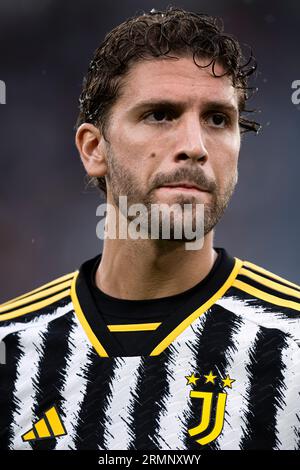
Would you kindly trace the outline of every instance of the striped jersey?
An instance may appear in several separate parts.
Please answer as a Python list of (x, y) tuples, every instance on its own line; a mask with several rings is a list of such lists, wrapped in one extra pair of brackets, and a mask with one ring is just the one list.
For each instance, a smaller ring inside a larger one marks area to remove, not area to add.
[(232, 257), (223, 249), (217, 247), (218, 259), (208, 276), (192, 289), (174, 296), (142, 301), (124, 301), (101, 295), (93, 283), (93, 273), (101, 260), (101, 254), (85, 262), (77, 271), (70, 273), (0, 306), (0, 339), (1, 349), (0, 380), (0, 449), (23, 450), (29, 449), (74, 450), (88, 449), (105, 450), (237, 450), (259, 449), (300, 450), (300, 287), (252, 263)]

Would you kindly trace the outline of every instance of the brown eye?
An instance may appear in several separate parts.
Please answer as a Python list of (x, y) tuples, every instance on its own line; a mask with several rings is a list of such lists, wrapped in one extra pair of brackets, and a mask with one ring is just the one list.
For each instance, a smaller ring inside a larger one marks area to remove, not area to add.
[(145, 120), (155, 123), (162, 123), (166, 121), (169, 121), (173, 119), (173, 117), (172, 113), (167, 110), (163, 109), (158, 109), (147, 113), (144, 117)]
[(157, 121), (161, 121), (165, 119), (166, 117), (166, 112), (162, 110), (159, 110), (152, 113), (152, 114), (155, 120)]
[(208, 119), (209, 124), (213, 126), (214, 127), (223, 128), (227, 125), (228, 121), (227, 117), (225, 115), (218, 113), (213, 113), (215, 114), (211, 114)]
[(225, 121), (225, 120), (224, 116), (216, 114), (216, 115), (213, 116), (213, 120), (214, 124), (219, 126), (220, 125), (224, 123)]

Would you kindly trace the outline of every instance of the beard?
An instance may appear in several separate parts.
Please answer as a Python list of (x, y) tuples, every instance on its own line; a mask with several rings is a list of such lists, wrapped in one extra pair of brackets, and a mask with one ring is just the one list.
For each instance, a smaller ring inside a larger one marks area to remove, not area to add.
[[(116, 157), (110, 145), (108, 145), (107, 164), (108, 162), (107, 183), (114, 203), (129, 222), (133, 221), (134, 217), (123, 211), (122, 205), (119, 204), (119, 196), (127, 196), (127, 209), (136, 204), (141, 204), (146, 208), (146, 212), (139, 222), (142, 231), (146, 231), (151, 239), (151, 224), (155, 223), (158, 228), (158, 239), (165, 239), (164, 224), (168, 222), (169, 226), (169, 233), (168, 240), (178, 241), (178, 228), (181, 233), (180, 241), (189, 242), (193, 240), (185, 237), (184, 223), (188, 221), (195, 232), (194, 239), (199, 238), (199, 225), (196, 219), (196, 204), (203, 204), (201, 200), (201, 193), (197, 196), (182, 193), (172, 197), (171, 205), (176, 204), (178, 210), (171, 213), (164, 206), (155, 195), (155, 189), (166, 184), (179, 182), (184, 180), (196, 184), (209, 193), (210, 202), (204, 203), (203, 219), (201, 227), (201, 234), (205, 236), (212, 231), (219, 221), (228, 205), (237, 183), (237, 170), (227, 180), (222, 191), (214, 180), (208, 179), (200, 167), (192, 164), (179, 168), (171, 174), (157, 173), (153, 178), (147, 191), (141, 186), (139, 178), (120, 163), (121, 158)], [(154, 204), (160, 207), (159, 213), (150, 211)], [(189, 204), (188, 210), (185, 204)]]

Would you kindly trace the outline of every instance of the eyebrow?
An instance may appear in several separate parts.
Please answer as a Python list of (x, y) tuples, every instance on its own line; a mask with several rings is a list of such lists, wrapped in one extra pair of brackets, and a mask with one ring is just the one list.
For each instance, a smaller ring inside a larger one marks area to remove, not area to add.
[[(186, 103), (169, 99), (168, 100), (164, 99), (150, 99), (148, 100), (142, 101), (133, 106), (130, 110), (136, 112), (141, 111), (146, 108), (155, 108), (159, 107), (172, 108), (181, 111), (186, 108)], [(237, 107), (226, 101), (220, 100), (205, 101), (205, 107), (209, 109), (219, 109), (236, 114), (239, 112), (238, 107)]]

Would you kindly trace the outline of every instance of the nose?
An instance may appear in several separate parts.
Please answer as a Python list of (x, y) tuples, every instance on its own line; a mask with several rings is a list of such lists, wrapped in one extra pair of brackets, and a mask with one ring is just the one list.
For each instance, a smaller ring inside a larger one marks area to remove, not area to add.
[(207, 161), (208, 155), (204, 140), (204, 134), (198, 114), (197, 115), (193, 113), (189, 116), (188, 116), (180, 123), (180, 127), (177, 131), (176, 140), (178, 143), (176, 151), (176, 160), (186, 160), (190, 159), (194, 161), (197, 161), (203, 164)]

